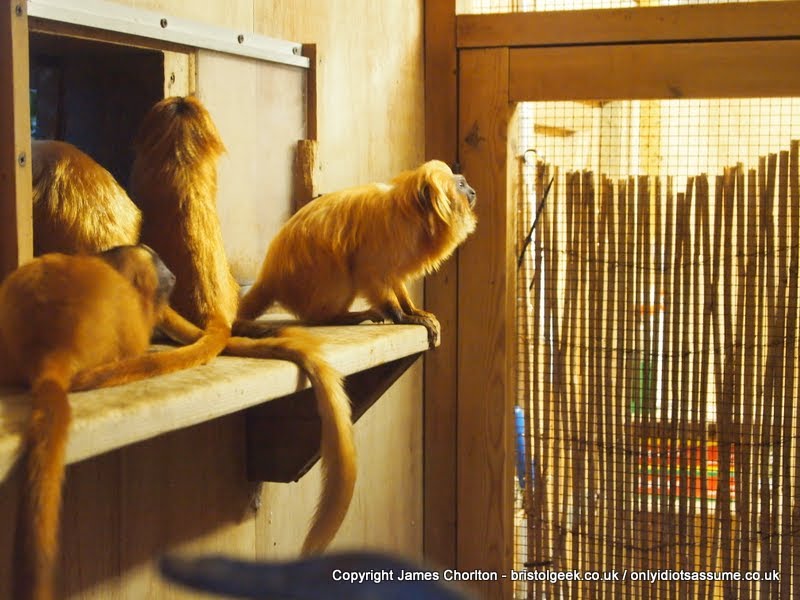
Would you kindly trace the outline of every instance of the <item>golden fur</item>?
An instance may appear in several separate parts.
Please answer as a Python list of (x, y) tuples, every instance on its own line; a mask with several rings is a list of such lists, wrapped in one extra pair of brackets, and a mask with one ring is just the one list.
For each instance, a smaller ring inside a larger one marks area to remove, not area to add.
[(95, 253), (115, 246), (138, 243), (142, 215), (111, 174), (87, 155), (68, 143), (49, 140), (32, 140), (33, 213), (34, 231), (34, 255), (39, 255), (50, 252)]
[[(156, 104), (145, 117), (135, 143), (136, 155), (131, 177), (131, 195), (143, 212), (142, 240), (157, 250), (178, 276), (172, 305), (198, 327), (207, 328), (214, 323), (223, 323), (229, 329), (237, 312), (239, 288), (231, 274), (224, 247), (216, 206), (217, 181), (216, 163), (224, 148), (210, 115), (197, 98), (167, 98)], [(277, 331), (251, 322), (239, 323), (239, 331), (259, 335), (274, 333), (275, 337), (256, 340), (235, 337), (228, 341), (225, 352), (231, 355), (282, 359), (294, 362), (306, 372), (315, 390), (322, 426), (321, 448), (323, 479), (321, 498), (303, 547), (304, 553), (321, 551), (328, 545), (344, 519), (355, 485), (355, 457), (349, 401), (343, 389), (340, 376), (322, 359), (316, 337), (294, 327)], [(195, 340), (200, 333), (187, 324), (169, 320), (162, 324), (170, 336), (185, 342)]]
[[(445, 163), (434, 160), (397, 176), (388, 184), (364, 185), (325, 195), (306, 205), (284, 224), (270, 245), (257, 280), (240, 302), (238, 318), (253, 320), (276, 301), (305, 321), (319, 324), (356, 322), (367, 319), (420, 324), (428, 328), (431, 345), (438, 343), (439, 325), (434, 315), (416, 308), (406, 290), (406, 282), (434, 271), (476, 227), (474, 210), (475, 192), (461, 175), (454, 175)], [(373, 310), (355, 313), (348, 312), (356, 296), (364, 296)]]
[(29, 384), (32, 390), (32, 411), (25, 437), (24, 480), (15, 537), (14, 599), (48, 600), (53, 597), (53, 581), (58, 548), (59, 515), (66, 445), (71, 413), (67, 395), (80, 371), (142, 355), (147, 348), (154, 327), (166, 302), (174, 278), (148, 247), (129, 246), (115, 249), (101, 256), (71, 256), (60, 254), (47, 254), (21, 267), (9, 275), (0, 287), (0, 384)]

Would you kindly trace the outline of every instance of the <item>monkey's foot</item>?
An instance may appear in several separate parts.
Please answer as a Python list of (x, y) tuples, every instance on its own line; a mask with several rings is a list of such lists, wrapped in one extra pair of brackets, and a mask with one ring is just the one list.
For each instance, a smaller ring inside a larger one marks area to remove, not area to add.
[(232, 328), (232, 334), (236, 336), (252, 338), (262, 338), (274, 336), (285, 326), (267, 321), (262, 321), (241, 319), (234, 322)]
[(401, 318), (395, 321), (397, 323), (422, 325), (427, 329), (429, 346), (431, 348), (438, 346), (440, 342), (440, 325), (437, 318), (431, 313), (414, 314), (413, 315), (403, 314)]

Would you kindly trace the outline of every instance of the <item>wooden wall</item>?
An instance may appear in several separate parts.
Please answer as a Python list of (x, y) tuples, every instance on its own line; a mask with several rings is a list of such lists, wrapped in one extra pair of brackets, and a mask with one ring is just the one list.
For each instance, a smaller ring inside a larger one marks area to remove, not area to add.
[[(80, 463), (68, 468), (64, 517), (62, 580), (66, 598), (188, 598), (193, 596), (161, 583), (151, 560), (164, 551), (222, 552), (251, 558), (292, 556), (298, 551), (317, 497), (319, 481), (318, 466), (298, 484), (266, 484), (258, 491), (244, 481), (243, 417), (233, 415)], [(316, 183), (321, 192), (372, 180), (383, 180), (424, 160), (422, 0), (221, 0), (200, 3), (189, 0), (124, 0), (128, 4), (196, 20), (317, 45), (319, 170)], [(210, 108), (229, 150), (220, 167), (220, 209), (227, 248), (241, 281), (251, 276), (274, 230), (289, 215), (289, 146), (272, 146), (270, 135), (280, 124), (279, 138), (288, 140), (294, 128), (303, 129), (302, 74), (280, 67), (265, 68), (254, 61), (237, 61), (204, 52), (197, 59), (197, 91)], [(404, 375), (357, 425), (356, 440), (359, 451), (359, 477), (353, 504), (333, 548), (374, 546), (418, 558), (422, 551), (422, 370), (420, 362)], [(16, 480), (0, 485), (0, 518), (10, 532), (16, 509)], [(11, 535), (0, 536), (0, 597), (7, 597)], [(274, 119), (273, 109), (285, 101), (286, 118)], [(257, 230), (248, 214), (259, 213)], [(252, 498), (260, 499), (260, 508), (254, 512)]]

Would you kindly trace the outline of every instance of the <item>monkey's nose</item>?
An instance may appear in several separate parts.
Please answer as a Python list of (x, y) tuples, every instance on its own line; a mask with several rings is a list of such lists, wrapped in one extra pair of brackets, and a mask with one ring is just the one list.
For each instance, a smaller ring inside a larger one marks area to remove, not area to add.
[(477, 196), (476, 192), (473, 190), (471, 190), (468, 195), (469, 202), (470, 208), (474, 208), (476, 204)]

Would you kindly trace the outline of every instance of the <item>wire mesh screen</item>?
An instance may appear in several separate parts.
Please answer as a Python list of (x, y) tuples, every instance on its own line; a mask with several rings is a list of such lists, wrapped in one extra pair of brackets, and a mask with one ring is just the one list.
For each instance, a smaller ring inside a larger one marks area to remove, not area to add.
[(800, 179), (798, 169), (800, 102), (796, 99), (709, 100), (527, 103), (519, 108), (522, 146), (520, 153), (518, 319), (519, 390), (516, 493), (515, 598), (800, 598), (800, 481), (797, 331), (800, 255)]

